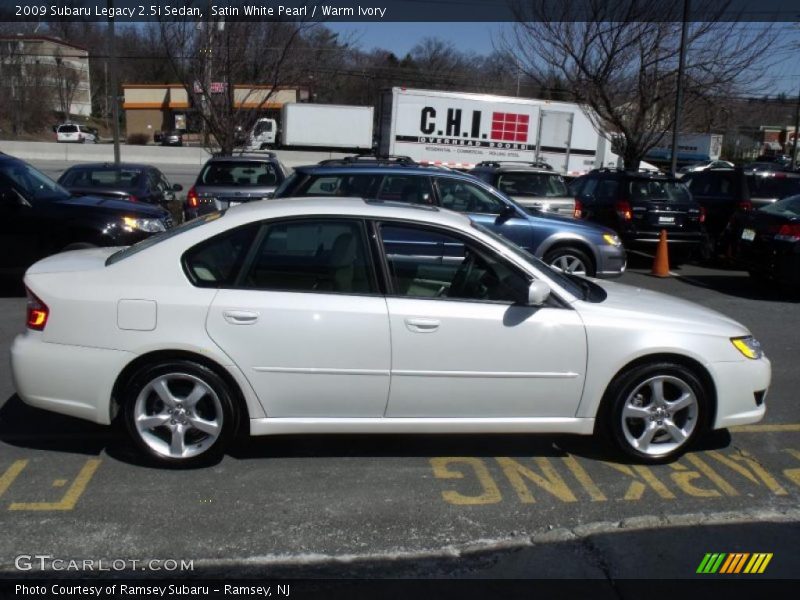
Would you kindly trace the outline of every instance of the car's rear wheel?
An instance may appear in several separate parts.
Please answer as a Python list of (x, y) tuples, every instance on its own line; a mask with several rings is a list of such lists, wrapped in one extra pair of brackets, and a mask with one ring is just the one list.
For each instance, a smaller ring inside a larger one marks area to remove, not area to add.
[(206, 366), (187, 360), (170, 360), (164, 362), (148, 365), (131, 378), (126, 388), (123, 409), (123, 418), (128, 433), (136, 447), (151, 461), (165, 466), (186, 467), (209, 463), (219, 458), (236, 428), (237, 414), (231, 391), (223, 379)]
[(710, 409), (707, 391), (696, 374), (683, 365), (669, 362), (658, 362), (638, 366), (621, 374), (609, 388), (601, 425), (614, 446), (628, 456), (645, 463), (657, 463), (669, 461), (683, 453), (707, 427)]
[(593, 277), (596, 272), (593, 262), (582, 250), (572, 247), (560, 247), (547, 252), (544, 257), (544, 262), (556, 269), (565, 273), (586, 277)]

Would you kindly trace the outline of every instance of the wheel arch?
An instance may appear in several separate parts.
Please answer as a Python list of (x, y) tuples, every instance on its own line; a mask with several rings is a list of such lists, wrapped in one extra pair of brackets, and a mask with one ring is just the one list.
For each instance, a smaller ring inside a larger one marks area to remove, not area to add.
[(121, 397), (123, 388), (137, 372), (147, 364), (168, 360), (191, 360), (208, 368), (220, 377), (228, 385), (239, 413), (239, 428), (247, 427), (249, 423), (250, 413), (246, 398), (240, 385), (229, 371), (211, 358), (194, 352), (183, 350), (155, 350), (138, 356), (124, 367), (116, 379), (112, 388), (110, 403), (110, 418), (113, 422), (119, 413), (121, 406)]
[(626, 372), (646, 364), (662, 362), (672, 362), (688, 369), (698, 377), (708, 396), (710, 413), (707, 421), (710, 425), (716, 422), (716, 417), (718, 400), (716, 386), (709, 370), (697, 360), (686, 355), (668, 352), (659, 352), (661, 353), (647, 354), (633, 359), (620, 368), (609, 380), (605, 388), (596, 413), (598, 418), (595, 419), (595, 432), (603, 426), (604, 416), (611, 401), (611, 391), (616, 381)]

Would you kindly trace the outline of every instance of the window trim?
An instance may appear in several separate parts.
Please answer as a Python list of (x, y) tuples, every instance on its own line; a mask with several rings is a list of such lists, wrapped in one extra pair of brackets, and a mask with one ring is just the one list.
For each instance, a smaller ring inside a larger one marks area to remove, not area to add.
[[(189, 274), (185, 256), (192, 250), (201, 244), (207, 243), (211, 240), (205, 240), (184, 251), (181, 257), (181, 264), (189, 282), (195, 287), (202, 289), (232, 290), (237, 291), (319, 294), (346, 296), (381, 297), (385, 295), (377, 275), (373, 255), (370, 248), (366, 219), (356, 216), (338, 215), (326, 215), (322, 214), (282, 217), (257, 221), (235, 227), (219, 233), (214, 238), (234, 231), (242, 227), (255, 226), (257, 230), (236, 273), (232, 278), (234, 284), (209, 287), (196, 285)], [(259, 247), (264, 238), (269, 227), (284, 222), (321, 221), (343, 221), (355, 223), (363, 236), (366, 264), (368, 272), (368, 279), (373, 290), (365, 293), (330, 291), (332, 290), (292, 290), (272, 288), (258, 288), (242, 284), (242, 280), (254, 261)]]
[[(490, 253), (495, 259), (520, 276), (530, 284), (536, 278), (521, 269), (496, 250), (479, 239), (459, 230), (455, 231), (435, 224), (397, 219), (374, 218), (373, 223), (377, 236), (376, 241), (379, 246), (382, 259), (382, 270), (385, 278), (387, 291), (386, 297), (415, 300), (431, 300), (453, 302), (462, 302), (510, 306), (525, 306), (525, 303), (508, 301), (442, 297), (412, 296), (399, 294), (395, 289), (381, 233), (381, 228), (384, 224), (392, 226), (405, 226), (420, 229), (428, 229), (440, 234), (458, 238), (467, 245), (476, 245), (481, 252)], [(563, 308), (565, 303), (558, 297), (551, 305), (549, 300), (545, 306), (552, 308)], [(554, 298), (554, 289), (551, 294), (551, 298)]]

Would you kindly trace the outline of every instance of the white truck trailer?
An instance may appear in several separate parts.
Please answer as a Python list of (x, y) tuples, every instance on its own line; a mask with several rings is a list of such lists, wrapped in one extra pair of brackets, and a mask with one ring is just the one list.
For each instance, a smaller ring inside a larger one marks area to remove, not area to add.
[(250, 149), (264, 149), (276, 147), (338, 150), (343, 151), (370, 151), (373, 146), (373, 107), (300, 103), (287, 103), (282, 108), (280, 125), (273, 118), (259, 118), (248, 136), (247, 145)]
[(410, 89), (396, 87), (383, 93), (379, 116), (379, 153), (408, 156), (418, 162), (443, 165), (462, 169), (469, 168), (482, 161), (546, 162), (556, 170), (569, 175), (579, 175), (597, 167), (616, 166), (616, 155), (609, 161), (609, 143), (593, 126), (581, 104), (480, 94)]
[[(722, 151), (723, 135), (719, 134), (685, 133), (679, 133), (677, 143), (677, 162), (683, 164), (687, 163), (718, 160)], [(660, 143), (649, 151), (645, 156), (649, 160), (666, 162), (671, 161), (672, 149), (672, 132), (666, 132)]]

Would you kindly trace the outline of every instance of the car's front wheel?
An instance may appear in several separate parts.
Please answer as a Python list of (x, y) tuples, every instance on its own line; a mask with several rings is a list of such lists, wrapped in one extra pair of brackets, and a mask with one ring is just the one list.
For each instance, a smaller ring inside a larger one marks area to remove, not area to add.
[(596, 271), (593, 262), (582, 250), (571, 247), (560, 247), (547, 252), (544, 257), (544, 262), (559, 271), (584, 277), (593, 277)]
[(669, 362), (656, 362), (635, 367), (621, 374), (612, 384), (608, 391), (601, 425), (605, 426), (605, 433), (616, 447), (628, 456), (645, 463), (658, 463), (672, 460), (686, 450), (707, 427), (709, 415), (709, 402), (707, 390), (694, 372), (682, 365)]
[(146, 366), (131, 378), (126, 388), (123, 409), (123, 419), (129, 435), (136, 447), (151, 461), (164, 466), (185, 467), (208, 463), (220, 457), (236, 428), (237, 414), (231, 391), (225, 381), (207, 366), (188, 360), (171, 360)]

